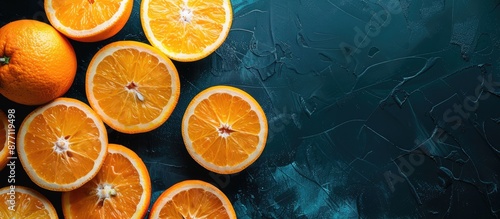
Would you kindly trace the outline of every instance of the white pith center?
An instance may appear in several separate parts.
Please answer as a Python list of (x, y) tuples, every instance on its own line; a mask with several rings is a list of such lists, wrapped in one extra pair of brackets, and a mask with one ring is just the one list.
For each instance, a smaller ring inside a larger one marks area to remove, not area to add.
[(217, 130), (219, 134), (219, 136), (225, 138), (229, 137), (232, 132), (234, 132), (234, 130), (232, 130), (230, 125), (226, 124), (221, 124), (221, 125)]
[(143, 101), (144, 101), (145, 98), (144, 97), (138, 90), (138, 85), (134, 82), (133, 81), (131, 82), (125, 86), (125, 87), (128, 92), (132, 92), (138, 100)]
[(105, 201), (105, 200), (117, 195), (117, 193), (115, 189), (112, 185), (106, 184), (99, 184), (97, 189), (96, 194), (97, 195), (99, 199), (98, 201), (101, 202)]
[(53, 148), (55, 152), (59, 153), (59, 154), (67, 152), (69, 149), (70, 141), (69, 143), (68, 137), (59, 137), (54, 144)]
[(184, 6), (180, 11), (180, 15), (181, 21), (185, 22), (186, 23), (192, 22), (191, 21), (193, 17), (193, 10), (189, 8), (186, 6)]

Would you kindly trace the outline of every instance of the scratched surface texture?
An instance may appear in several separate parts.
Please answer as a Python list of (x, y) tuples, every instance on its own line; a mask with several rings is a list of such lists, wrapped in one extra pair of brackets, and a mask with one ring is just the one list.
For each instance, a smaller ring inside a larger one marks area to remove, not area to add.
[[(496, 218), (500, 215), (500, 15), (500, 0), (386, 0), (232, 0), (234, 20), (230, 34), (224, 44), (212, 55), (200, 61), (191, 63), (175, 63), (179, 71), (182, 85), (180, 100), (173, 114), (163, 126), (149, 133), (134, 135), (121, 134), (109, 129), (110, 142), (123, 144), (135, 150), (142, 158), (148, 167), (153, 185), (153, 201), (166, 188), (183, 179), (203, 179), (221, 188), (233, 203), (239, 218)], [(269, 123), (269, 138), (265, 151), (255, 164), (237, 175), (218, 175), (205, 170), (190, 158), (182, 142), (179, 122), (191, 98), (207, 87), (221, 84), (236, 86), (249, 92), (264, 107)], [(72, 88), (66, 95), (87, 102), (84, 89), (85, 71), (90, 60), (98, 49), (110, 42), (118, 40), (134, 40), (147, 42), (141, 28), (138, 9), (140, 1), (136, 0), (132, 16), (123, 30), (111, 39), (95, 43), (73, 43), (79, 59), (78, 74)], [(0, 5), (0, 25), (22, 17), (45, 20), (42, 1), (9, 1)], [(18, 105), (1, 98), (0, 105), (1, 110), (16, 108), (17, 126), (32, 108)], [(19, 163), (16, 170), (17, 184), (35, 187), (26, 177)], [(52, 200), (60, 212), (60, 193), (41, 191)], [(8, 172), (0, 172), (0, 185), (5, 186)]]

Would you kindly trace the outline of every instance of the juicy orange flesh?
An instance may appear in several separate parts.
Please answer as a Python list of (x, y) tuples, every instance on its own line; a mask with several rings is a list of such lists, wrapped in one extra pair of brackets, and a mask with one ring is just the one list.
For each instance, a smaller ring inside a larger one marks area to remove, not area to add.
[(99, 105), (105, 113), (116, 119), (124, 125), (134, 125), (147, 123), (157, 118), (161, 113), (168, 102), (173, 92), (171, 85), (172, 81), (169, 73), (169, 68), (156, 57), (146, 52), (130, 48), (115, 51), (112, 55), (105, 57), (98, 65), (96, 69), (96, 74), (93, 80), (93, 93)]
[[(147, 16), (151, 19), (150, 24), (152, 32), (157, 34), (154, 37), (160, 41), (164, 47), (174, 53), (188, 54), (195, 53), (200, 53), (208, 46), (214, 43), (219, 37), (223, 29), (223, 26), (226, 21), (226, 12), (222, 6), (224, 1), (222, 0), (202, 1), (189, 0), (186, 5), (185, 0), (158, 0), (156, 1), (151, 1), (149, 7), (150, 9)], [(192, 19), (186, 22), (181, 15), (183, 10), (185, 13), (192, 12)]]
[[(71, 216), (74, 218), (130, 218), (136, 212), (137, 206), (144, 191), (140, 183), (140, 178), (139, 174), (131, 162), (121, 154), (112, 153), (108, 154), (102, 167), (97, 176), (81, 187), (71, 192), (70, 203), (71, 212), (77, 212), (79, 213)], [(101, 201), (97, 193), (99, 185), (109, 185), (116, 190), (116, 195)]]
[(216, 218), (220, 219), (229, 218), (227, 211), (218, 197), (212, 193), (206, 191), (200, 188), (193, 188), (191, 189), (182, 191), (177, 194), (170, 200), (164, 205), (159, 214), (159, 218)]
[[(98, 158), (101, 145), (99, 138), (99, 130), (95, 125), (94, 121), (86, 116), (86, 113), (76, 107), (61, 105), (57, 105), (48, 109), (34, 118), (29, 126), (26, 134), (24, 143), (25, 145), (24, 149), (31, 166), (38, 175), (46, 181), (61, 184), (65, 184), (73, 182), (87, 174), (94, 167), (94, 161)], [(55, 145), (59, 138), (66, 138), (69, 143), (69, 148), (67, 152), (59, 153), (55, 151)]]
[(29, 218), (46, 219), (44, 218), (51, 219), (49, 211), (45, 208), (44, 204), (37, 198), (31, 195), (23, 193), (16, 191), (15, 211), (8, 210), (8, 206), (12, 206), (9, 203), (10, 195), (5, 193), (0, 195), (0, 218)]
[[(86, 0), (78, 0), (68, 1), (52, 0), (52, 6), (56, 13), (55, 15), (62, 24), (67, 27), (71, 27), (76, 30), (88, 30), (93, 28), (109, 20), (118, 10), (122, 1), (110, 0), (100, 0), (96, 1)], [(79, 19), (75, 19), (74, 15), (77, 15)]]
[[(248, 158), (249, 154), (254, 152), (259, 142), (260, 123), (256, 112), (252, 110), (248, 102), (237, 96), (233, 96), (226, 93), (216, 93), (201, 101), (194, 110), (194, 114), (189, 118), (188, 131), (189, 138), (192, 142), (193, 149), (207, 161), (219, 166), (233, 166), (238, 164)], [(227, 129), (232, 130), (227, 135), (221, 134), (221, 129)]]

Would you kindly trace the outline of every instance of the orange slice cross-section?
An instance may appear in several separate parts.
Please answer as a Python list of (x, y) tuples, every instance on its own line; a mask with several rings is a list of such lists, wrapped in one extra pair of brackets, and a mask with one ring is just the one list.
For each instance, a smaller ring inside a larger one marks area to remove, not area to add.
[(240, 89), (229, 86), (215, 86), (204, 90), (194, 97), (186, 109), (182, 122), (182, 134), (185, 145), (190, 155), (201, 165), (207, 169), (217, 173), (226, 174), (238, 173), (250, 165), (260, 156), (264, 149), (267, 140), (268, 126), (267, 120), (263, 110), (257, 101), (247, 93)]
[(94, 56), (87, 70), (86, 81), (86, 92), (90, 105), (102, 118), (105, 123), (115, 130), (125, 133), (143, 133), (157, 128), (166, 121), (176, 106), (180, 93), (180, 83), (178, 73), (172, 61), (157, 49), (144, 43), (131, 41), (118, 41), (109, 44), (98, 51)]
[(145, 165), (136, 153), (122, 145), (113, 144), (109, 144), (108, 154), (104, 163), (98, 174), (90, 181), (81, 187), (75, 190), (63, 193), (62, 197), (63, 211), (65, 218), (69, 219), (84, 218), (122, 218), (141, 219), (147, 211), (150, 203), (151, 189), (151, 183), (149, 175)]
[(0, 218), (11, 219), (11, 218), (20, 219), (27, 219), (31, 218), (42, 219), (57, 219), (58, 217), (57, 213), (52, 203), (44, 196), (38, 192), (33, 189), (27, 187), (16, 185), (11, 185), (14, 187), (8, 186), (0, 189)]
[(146, 36), (152, 45), (158, 48), (173, 60), (182, 61), (194, 61), (199, 60), (209, 55), (222, 45), (228, 35), (232, 22), (232, 9), (230, 0), (206, 0), (202, 1), (196, 0), (143, 0), (141, 3), (140, 13), (141, 23)]
[(18, 155), (24, 169), (32, 181), (43, 188), (55, 191), (66, 191), (76, 189), (94, 177), (103, 164), (107, 151), (107, 133), (104, 124), (95, 112), (86, 104), (78, 100), (70, 98), (59, 98), (36, 109), (25, 118), (18, 131), (17, 144)]
[(206, 182), (198, 180), (187, 180), (178, 183), (169, 188), (160, 195), (152, 207), (149, 219), (166, 218), (206, 218), (229, 219), (237, 219), (233, 206), (224, 193), (214, 186)]
[(130, 16), (133, 6), (134, 0), (53, 0), (45, 0), (44, 5), (46, 14), (52, 26), (68, 37), (78, 41), (87, 42), (94, 42), (106, 39), (111, 37), (120, 31), (126, 24)]

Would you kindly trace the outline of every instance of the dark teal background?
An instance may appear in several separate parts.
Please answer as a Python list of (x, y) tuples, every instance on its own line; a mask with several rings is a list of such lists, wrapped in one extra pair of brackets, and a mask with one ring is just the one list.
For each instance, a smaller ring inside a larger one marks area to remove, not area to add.
[[(232, 29), (225, 43), (212, 55), (200, 61), (189, 63), (175, 63), (181, 78), (181, 96), (174, 112), (164, 125), (149, 133), (130, 135), (108, 129), (110, 142), (129, 146), (141, 156), (148, 167), (153, 185), (153, 201), (164, 189), (184, 179), (202, 179), (220, 187), (233, 203), (239, 218), (498, 218), (500, 209), (500, 76), (500, 0), (460, 1), (437, 0), (419, 1), (415, 0), (361, 1), (334, 0), (316, 1), (288, 0), (233, 0), (234, 19)], [(189, 101), (200, 91), (210, 86), (222, 84), (236, 86), (253, 95), (265, 110), (269, 123), (269, 138), (265, 151), (256, 163), (241, 173), (233, 175), (218, 175), (205, 170), (193, 161), (184, 148), (180, 130), (180, 121)], [(92, 56), (105, 45), (116, 40), (134, 40), (147, 42), (140, 25), (139, 10), (140, 1), (136, 0), (132, 15), (123, 30), (111, 39), (95, 43), (72, 42), (78, 57), (78, 72), (72, 87), (65, 96), (77, 98), (87, 103), (84, 88), (85, 71)], [(0, 7), (0, 25), (22, 18), (45, 20), (42, 1), (4, 1)], [(18, 105), (0, 97), (0, 110), (16, 109), (16, 125), (34, 108)], [(35, 187), (17, 164), (16, 185)], [(60, 209), (60, 194), (39, 189), (44, 194)], [(6, 186), (8, 173), (5, 169), (0, 174), (0, 186)]]

